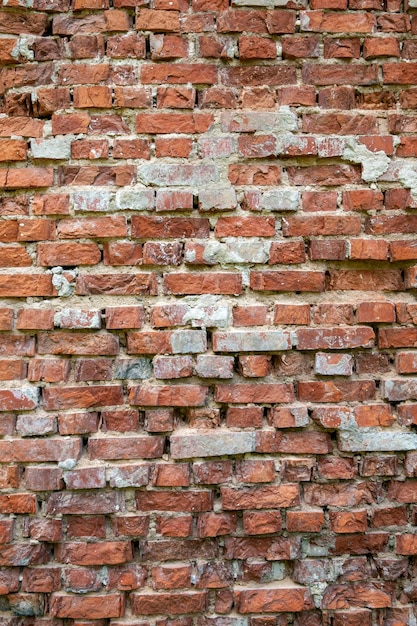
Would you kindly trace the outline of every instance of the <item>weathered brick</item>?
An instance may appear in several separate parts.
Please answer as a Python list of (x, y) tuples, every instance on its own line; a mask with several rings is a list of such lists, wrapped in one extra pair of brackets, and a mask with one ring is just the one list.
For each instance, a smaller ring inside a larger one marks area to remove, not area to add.
[(226, 454), (241, 454), (255, 450), (255, 439), (252, 433), (236, 433), (230, 432), (224, 433), (216, 432), (206, 433), (204, 440), (198, 435), (191, 433), (184, 432), (184, 435), (173, 435), (171, 438), (172, 454), (173, 458), (189, 458), (193, 456), (222, 456)]
[(168, 594), (160, 593), (151, 593), (139, 592), (131, 595), (133, 613), (137, 615), (158, 615), (162, 611), (174, 615), (186, 613), (199, 613), (205, 609), (207, 600), (206, 596), (206, 592), (173, 592)]
[(258, 509), (269, 508), (283, 508), (295, 506), (299, 503), (299, 486), (288, 484), (280, 486), (266, 486), (241, 489), (234, 489), (227, 487), (222, 487), (222, 505), (225, 510), (238, 510), (250, 508)]
[(142, 406), (204, 406), (208, 388), (197, 385), (160, 386), (152, 385), (143, 385), (137, 387), (131, 386), (129, 393), (129, 400), (131, 404)]
[(111, 335), (105, 335), (81, 333), (77, 335), (59, 331), (52, 333), (40, 333), (38, 350), (39, 354), (95, 354), (99, 355), (104, 354), (111, 355), (118, 354), (119, 351), (117, 338)]
[(0, 447), (2, 454), (2, 458), (4, 462), (18, 462), (22, 463), (62, 461), (69, 459), (75, 461), (79, 458), (81, 451), (81, 441), (77, 438), (66, 440), (51, 439), (43, 438), (45, 439), (17, 440), (0, 441)]
[(220, 332), (218, 331), (213, 334), (213, 350), (219, 352), (248, 352), (257, 351), (266, 352), (286, 350), (291, 349), (291, 342), (289, 333), (271, 330), (269, 331), (242, 331)]
[(43, 390), (43, 402), (45, 410), (57, 410), (75, 408), (87, 408), (106, 405), (118, 405), (123, 403), (123, 395), (121, 387), (118, 385), (98, 386), (79, 388), (81, 387), (49, 388)]
[(297, 347), (301, 350), (334, 349), (343, 349), (361, 347), (373, 347), (375, 336), (374, 332), (370, 327), (358, 327), (353, 328), (337, 329), (301, 329), (297, 331)]
[(317, 291), (319, 292), (324, 291), (324, 272), (307, 271), (309, 272), (285, 270), (287, 271), (252, 271), (250, 275), (250, 282), (251, 288), (255, 291)]
[(51, 600), (51, 615), (58, 618), (89, 619), (104, 619), (121, 617), (124, 613), (124, 601), (123, 594), (119, 593), (113, 593), (104, 597), (91, 595), (89, 596), (79, 596), (60, 594), (53, 594)]
[(311, 599), (308, 591), (302, 588), (281, 587), (283, 588), (273, 590), (269, 589), (263, 589), (251, 590), (249, 589), (237, 591), (235, 596), (238, 612), (243, 614), (260, 612), (265, 613), (288, 612), (286, 611), (297, 612), (309, 607)]
[(376, 391), (375, 383), (371, 380), (365, 381), (337, 381), (315, 382), (308, 382), (300, 381), (298, 385), (298, 397), (300, 401), (321, 402), (334, 402), (356, 400), (367, 400), (374, 399)]

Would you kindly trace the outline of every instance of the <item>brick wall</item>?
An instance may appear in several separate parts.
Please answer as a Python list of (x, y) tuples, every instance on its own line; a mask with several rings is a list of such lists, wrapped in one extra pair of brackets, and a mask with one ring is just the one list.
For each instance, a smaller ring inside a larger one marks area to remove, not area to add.
[(0, 16), (0, 298), (0, 626), (411, 626), (416, 623), (417, 401), (417, 264), (417, 0), (262, 0), (113, 0), (3, 0)]

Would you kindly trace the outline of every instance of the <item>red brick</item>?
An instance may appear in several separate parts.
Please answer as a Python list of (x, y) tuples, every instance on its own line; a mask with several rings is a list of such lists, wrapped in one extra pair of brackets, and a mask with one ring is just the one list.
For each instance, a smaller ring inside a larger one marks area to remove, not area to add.
[(316, 106), (316, 96), (314, 86), (300, 86), (284, 87), (278, 88), (278, 100), (282, 105), (301, 106)]
[(136, 171), (133, 165), (128, 164), (124, 165), (118, 165), (104, 166), (100, 165), (78, 166), (59, 166), (58, 173), (59, 183), (63, 185), (111, 185), (115, 184), (121, 186), (132, 184), (136, 175)]
[(0, 330), (12, 330), (13, 326), (14, 311), (10, 308), (0, 308)]
[(205, 610), (207, 600), (206, 597), (206, 592), (173, 592), (169, 594), (159, 593), (149, 593), (141, 592), (131, 594), (132, 611), (136, 615), (158, 615), (162, 613), (166, 613), (172, 615), (187, 613), (200, 613)]
[(319, 38), (314, 36), (308, 37), (293, 36), (291, 37), (282, 37), (282, 55), (284, 59), (293, 59), (311, 57), (319, 57)]
[(330, 525), (332, 530), (337, 533), (346, 533), (365, 532), (367, 529), (367, 514), (366, 510), (362, 510), (358, 511), (342, 512), (331, 511), (329, 514)]
[(27, 468), (25, 475), (25, 481), (27, 488), (33, 491), (53, 491), (62, 489), (64, 485), (62, 478), (62, 470), (53, 467), (31, 466)]
[(275, 235), (275, 218), (271, 217), (244, 217), (240, 218), (232, 217), (222, 217), (217, 220), (215, 230), (215, 235), (218, 237), (237, 236), (246, 236), (250, 237), (255, 236), (262, 236), (269, 237)]
[(234, 10), (230, 10), (221, 14), (218, 25), (218, 32), (241, 32), (245, 31), (255, 33), (266, 33), (265, 15), (262, 11), (250, 10), (238, 11)]
[(371, 66), (353, 65), (348, 66), (341, 65), (311, 64), (307, 63), (303, 65), (303, 82), (307, 84), (322, 85), (372, 85), (378, 82), (376, 67)]
[(32, 260), (30, 256), (26, 250), (22, 247), (18, 246), (3, 246), (0, 250), (0, 267), (26, 267), (32, 265)]
[(198, 536), (203, 538), (208, 537), (213, 537), (230, 534), (235, 532), (237, 524), (237, 518), (235, 514), (227, 513), (218, 514), (216, 513), (201, 513), (198, 518)]
[(35, 514), (37, 511), (37, 502), (36, 497), (32, 494), (12, 494), (8, 495), (0, 495), (0, 512), (3, 514)]
[(398, 42), (395, 38), (389, 37), (382, 38), (366, 38), (364, 41), (364, 49), (363, 54), (365, 59), (375, 58), (381, 56), (400, 57), (400, 51)]
[(274, 310), (274, 324), (310, 324), (310, 306), (307, 304), (276, 304)]
[(69, 517), (67, 525), (67, 537), (90, 537), (105, 538), (106, 533), (105, 528), (105, 517), (101, 515), (94, 516), (92, 515), (79, 516), (75, 515)]
[(262, 426), (263, 416), (263, 409), (260, 407), (230, 407), (227, 409), (226, 420), (227, 427), (249, 428)]
[(411, 84), (415, 82), (417, 74), (417, 63), (411, 63), (386, 63), (382, 65), (384, 81), (387, 84)]
[(277, 142), (275, 137), (271, 135), (266, 135), (264, 136), (260, 135), (258, 136), (242, 136), (238, 138), (239, 155), (248, 158), (261, 158), (273, 156), (277, 153)]
[(333, 39), (327, 38), (324, 41), (324, 58), (360, 58), (360, 40), (357, 38), (342, 38)]
[(94, 439), (90, 437), (89, 444), (89, 455), (91, 459), (101, 458), (110, 459), (126, 459), (142, 457), (145, 458), (159, 458), (162, 454), (164, 441), (163, 437), (133, 436), (120, 439), (108, 437), (102, 440), (98, 438)]
[(32, 203), (32, 213), (35, 215), (65, 215), (70, 213), (69, 200), (69, 194), (47, 194), (45, 195), (34, 195)]
[(296, 185), (333, 185), (355, 184), (361, 182), (360, 172), (357, 166), (345, 165), (311, 165), (313, 166), (301, 167), (292, 166), (287, 169), (290, 182)]
[(183, 565), (176, 565), (172, 566), (161, 566), (152, 568), (152, 584), (154, 589), (165, 589), (186, 588), (191, 586), (191, 567)]
[(28, 330), (33, 329), (50, 330), (54, 328), (54, 312), (50, 309), (22, 309), (18, 311), (16, 324), (16, 328), (20, 330)]
[(289, 532), (320, 532), (325, 524), (324, 515), (322, 511), (287, 511), (287, 523), (286, 527)]
[(304, 217), (292, 217), (286, 218), (283, 222), (283, 235), (288, 236), (323, 235), (352, 235), (359, 234), (361, 229), (360, 218), (355, 216), (350, 216), (348, 218), (328, 216), (324, 217), (312, 216)]
[(179, 58), (186, 58), (188, 54), (189, 45), (187, 40), (181, 36), (169, 34), (151, 34), (150, 39), (150, 51), (152, 60), (157, 60)]
[(267, 315), (267, 307), (264, 305), (254, 305), (252, 306), (247, 306), (245, 307), (237, 306), (233, 308), (233, 326), (251, 326), (262, 325), (266, 323)]
[(416, 142), (415, 137), (402, 137), (400, 145), (397, 147), (396, 154), (400, 157), (414, 157), (417, 153), (417, 146)]
[(224, 403), (230, 402), (233, 403), (267, 403), (274, 402), (272, 403), (290, 402), (294, 400), (293, 388), (291, 384), (281, 383), (273, 383), (255, 384), (245, 383), (243, 384), (217, 385), (215, 391), (215, 397), (216, 401)]
[(87, 408), (106, 405), (118, 405), (123, 403), (123, 396), (121, 387), (119, 385), (99, 386), (81, 387), (48, 388), (43, 390), (43, 400), (45, 410), (56, 410), (76, 408)]
[(311, 260), (345, 260), (347, 252), (346, 247), (346, 241), (326, 239), (325, 241), (313, 239), (310, 243), (309, 250), (309, 255)]
[(92, 159), (107, 158), (109, 150), (108, 142), (105, 140), (87, 140), (80, 139), (71, 143), (71, 157), (77, 159)]
[(124, 599), (123, 594), (119, 593), (113, 594), (110, 593), (105, 596), (81, 596), (58, 594), (53, 594), (51, 598), (51, 604), (50, 611), (51, 615), (60, 618), (87, 619), (96, 619), (120, 617), (124, 614)]
[(60, 590), (61, 586), (61, 568), (57, 567), (51, 567), (47, 568), (28, 568), (24, 571), (22, 583), (22, 590), (27, 592), (44, 593), (49, 593)]
[[(49, 559), (48, 552), (45, 545), (39, 544), (35, 545), (21, 544), (12, 544), (2, 548), (2, 553), (0, 557), (0, 566), (14, 567), (45, 564)], [(7, 587), (3, 587), (3, 591), (7, 590)]]
[(395, 322), (395, 312), (394, 305), (390, 302), (380, 301), (382, 302), (362, 302), (358, 304), (357, 311), (357, 318), (359, 323), (380, 322), (390, 323)]
[(114, 158), (137, 158), (150, 159), (150, 148), (149, 141), (142, 139), (134, 139), (132, 140), (115, 140), (113, 147), (113, 154)]
[(205, 218), (170, 218), (158, 216), (159, 217), (140, 217), (134, 216), (132, 219), (132, 237), (148, 239), (151, 238), (156, 239), (173, 238), (196, 237), (203, 238), (208, 236), (209, 232), (209, 221)]
[(118, 354), (119, 348), (117, 338), (111, 335), (89, 334), (81, 333), (68, 335), (68, 333), (59, 331), (52, 333), (40, 333), (38, 341), (38, 350), (39, 354), (54, 354), (103, 355), (101, 354), (111, 355)]
[(192, 533), (192, 515), (182, 515), (184, 516), (170, 517), (157, 516), (157, 532), (164, 536), (175, 537), (189, 537)]
[(26, 378), (26, 366), (25, 362), (21, 359), (0, 359), (0, 380), (7, 380), (22, 379)]
[(31, 188), (50, 187), (53, 183), (53, 172), (52, 168), (28, 167), (29, 168), (3, 169), (1, 170), (0, 181), (0, 187), (6, 189)]
[(264, 355), (251, 355), (247, 356), (239, 356), (239, 370), (242, 375), (246, 377), (262, 377), (266, 376), (270, 373), (271, 369), (271, 359)]
[(93, 265), (97, 264), (101, 259), (101, 253), (96, 243), (73, 243), (69, 244), (59, 243), (40, 243), (37, 248), (38, 254), (38, 264), (42, 266), (56, 266)]
[(259, 588), (255, 590), (246, 589), (235, 592), (235, 598), (238, 612), (243, 614), (252, 613), (275, 613), (291, 611), (292, 612), (299, 612), (304, 608), (308, 608), (311, 602), (309, 592), (303, 588), (285, 587), (274, 589), (265, 589)]
[(167, 386), (145, 385), (137, 387), (130, 387), (129, 400), (131, 404), (141, 406), (204, 406), (207, 393), (206, 386), (190, 385)]
[(196, 133), (207, 132), (213, 121), (213, 115), (206, 113), (174, 113), (139, 113), (136, 118), (136, 129), (138, 133), (148, 133), (152, 134), (161, 133)]
[(250, 508), (256, 509), (281, 508), (285, 508), (298, 505), (299, 497), (298, 485), (287, 484), (280, 486), (265, 486), (242, 489), (234, 489), (227, 487), (222, 487), (221, 492), (223, 510), (240, 510)]
[(25, 161), (27, 157), (27, 142), (23, 140), (9, 139), (2, 139), (0, 142), (0, 161)]
[(175, 64), (166, 63), (162, 65), (152, 64), (148, 64), (142, 67), (141, 74), (141, 78), (142, 84), (165, 83), (175, 84), (192, 83), (215, 84), (217, 81), (217, 69), (215, 65), (192, 64), (181, 64), (181, 68)]
[(192, 140), (188, 138), (181, 139), (177, 138), (167, 138), (157, 137), (155, 141), (155, 153), (157, 157), (173, 157), (184, 158), (190, 155), (192, 148)]
[(239, 39), (239, 55), (241, 59), (272, 59), (276, 58), (276, 43), (271, 39), (258, 37), (242, 36)]
[(125, 307), (112, 307), (106, 308), (106, 328), (111, 329), (134, 328), (140, 328), (143, 326), (145, 319), (145, 312), (142, 306), (127, 306)]
[(295, 68), (288, 66), (251, 66), (249, 67), (231, 67), (223, 69), (223, 83), (233, 86), (246, 86), (271, 85), (296, 84), (296, 79)]
[(397, 458), (394, 456), (379, 456), (375, 455), (373, 456), (368, 456), (365, 458), (360, 471), (361, 476), (372, 476), (379, 475), (392, 476), (398, 474), (398, 467)]
[(198, 512), (211, 510), (213, 506), (212, 496), (211, 492), (205, 491), (189, 491), (185, 493), (151, 492), (136, 492), (136, 508), (140, 511), (152, 511), (156, 510), (160, 511), (183, 512)]
[(406, 328), (380, 328), (378, 343), (381, 348), (396, 347), (394, 348), (409, 347), (413, 347), (417, 338), (417, 329), (408, 327)]
[(362, 189), (360, 190), (351, 190), (343, 193), (343, 205), (346, 210), (361, 210), (365, 211), (370, 210), (379, 210), (383, 208), (383, 194), (380, 192), (367, 189)]
[(279, 166), (261, 165), (229, 165), (229, 179), (232, 184), (241, 185), (275, 185), (280, 182), (281, 176), (281, 170)]
[(115, 87), (114, 92), (114, 100), (115, 106), (121, 107), (140, 108), (148, 108), (151, 104), (152, 97), (151, 96), (151, 92), (149, 88), (126, 86), (128, 87)]
[(92, 87), (80, 86), (74, 88), (74, 108), (111, 108), (112, 104), (112, 93), (110, 88), (106, 86), (94, 86)]
[[(269, 431), (261, 432), (257, 433), (257, 441), (256, 450), (261, 453), (270, 452), (280, 452), (288, 454), (324, 454), (328, 453), (331, 447), (329, 438), (326, 433), (311, 433), (307, 436), (302, 432), (291, 432), (280, 434)], [(309, 469), (307, 479), (311, 478)]]
[[(33, 337), (21, 335), (3, 335), (1, 344), (0, 345), (0, 354), (7, 356), (35, 356), (35, 346)], [(7, 326), (4, 330), (8, 330)], [(10, 318), (9, 317), (11, 323), (11, 316)], [(5, 322), (4, 326), (6, 326)]]
[(252, 271), (250, 277), (250, 282), (251, 288), (255, 291), (317, 291), (319, 292), (324, 291), (324, 274), (321, 272), (286, 271)]
[(374, 405), (367, 405), (356, 407), (355, 406), (354, 413), (355, 420), (359, 427), (386, 426), (391, 426), (394, 422), (394, 417), (390, 406), (376, 404)]
[(143, 273), (134, 275), (124, 274), (114, 275), (108, 274), (92, 276), (81, 275), (77, 278), (76, 287), (76, 292), (78, 295), (101, 294), (123, 295), (132, 294), (150, 294), (155, 295), (157, 290), (154, 273)]
[(337, 381), (333, 382), (299, 382), (298, 387), (298, 399), (302, 401), (319, 402), (344, 402), (354, 400), (371, 400), (375, 398), (376, 389), (374, 381)]
[(269, 512), (243, 512), (243, 525), (245, 533), (249, 535), (256, 535), (261, 534), (261, 535), (278, 532), (282, 530), (282, 521), (280, 512)]
[(380, 239), (379, 240), (365, 239), (361, 239), (350, 239), (348, 243), (350, 249), (349, 252), (349, 258), (356, 260), (377, 260), (384, 261), (389, 259), (389, 243)]
[(58, 237), (61, 239), (76, 239), (80, 237), (100, 237), (105, 238), (110, 235), (114, 237), (123, 237), (127, 235), (126, 218), (123, 216), (116, 216), (113, 217), (80, 218), (76, 220), (70, 219), (64, 219), (59, 222), (58, 227)]
[(146, 536), (147, 532), (148, 532), (149, 520), (148, 516), (137, 515), (139, 516), (123, 516), (113, 518), (113, 531), (116, 536)]
[(356, 464), (354, 463), (353, 459), (346, 459), (335, 457), (329, 458), (319, 458), (318, 465), (319, 474), (325, 478), (332, 479), (349, 479), (354, 478), (357, 474)]
[(403, 285), (401, 276), (399, 272), (395, 270), (386, 270), (381, 272), (369, 270), (343, 270), (336, 272), (331, 270), (328, 279), (328, 289), (333, 290), (358, 290), (362, 284), (366, 284), (369, 291), (378, 291), (383, 290), (396, 291), (401, 290)]
[(373, 347), (375, 336), (373, 329), (366, 327), (355, 327), (357, 328), (335, 329), (301, 329), (297, 331), (297, 345), (300, 350), (335, 349), (342, 349), (360, 347)]

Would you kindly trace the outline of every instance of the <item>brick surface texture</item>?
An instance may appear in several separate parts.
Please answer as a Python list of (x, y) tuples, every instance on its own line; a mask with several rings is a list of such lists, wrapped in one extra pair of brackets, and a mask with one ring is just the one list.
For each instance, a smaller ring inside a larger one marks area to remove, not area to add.
[(417, 624), (417, 74), (417, 0), (1, 0), (0, 23), (0, 626), (412, 626)]

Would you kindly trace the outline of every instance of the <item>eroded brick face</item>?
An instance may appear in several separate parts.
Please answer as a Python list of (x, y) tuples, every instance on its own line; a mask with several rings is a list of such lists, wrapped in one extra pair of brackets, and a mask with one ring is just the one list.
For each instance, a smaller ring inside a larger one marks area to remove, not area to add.
[(412, 626), (416, 623), (417, 417), (417, 113), (417, 0), (3, 0), (0, 19), (0, 626)]

